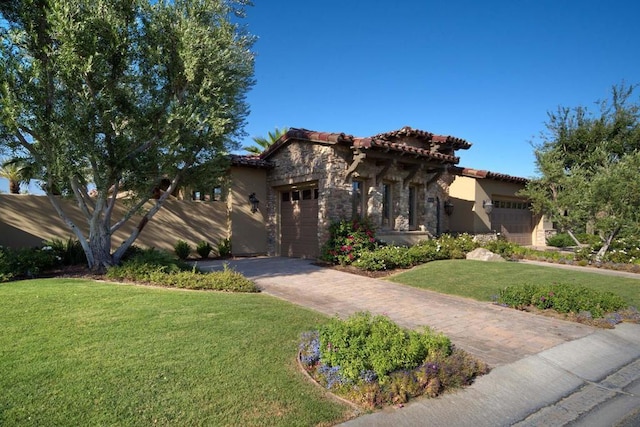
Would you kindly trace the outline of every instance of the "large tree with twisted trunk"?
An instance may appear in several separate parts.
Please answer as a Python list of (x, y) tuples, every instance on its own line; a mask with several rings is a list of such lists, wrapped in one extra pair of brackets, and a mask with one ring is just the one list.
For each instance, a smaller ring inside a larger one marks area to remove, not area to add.
[[(238, 146), (248, 112), (245, 96), (253, 84), (254, 60), (252, 36), (246, 33), (239, 20), (249, 0), (22, 0), (0, 4), (0, 147), (18, 157), (29, 158), (42, 179), (44, 189), (59, 215), (73, 231), (84, 248), (91, 269), (99, 271), (117, 263), (174, 190), (195, 176), (215, 179), (224, 168), (227, 153)], [(54, 192), (75, 199), (87, 222), (88, 235), (69, 218)], [(112, 251), (111, 236), (116, 230), (127, 226), (131, 231), (128, 238)], [(114, 218), (117, 194), (128, 193), (126, 214)], [(142, 213), (142, 221), (128, 225), (135, 213)], [(170, 184), (159, 195), (158, 190), (162, 182)]]

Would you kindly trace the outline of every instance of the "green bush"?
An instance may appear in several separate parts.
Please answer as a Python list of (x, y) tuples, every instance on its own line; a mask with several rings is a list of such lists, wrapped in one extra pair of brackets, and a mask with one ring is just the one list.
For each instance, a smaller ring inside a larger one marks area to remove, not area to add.
[(448, 234), (443, 234), (436, 239), (440, 253), (438, 259), (464, 259), (467, 253), (479, 246), (473, 239), (471, 235), (465, 233), (456, 236)]
[(409, 253), (409, 248), (396, 246), (386, 246), (384, 247), (380, 247), (374, 250), (365, 250), (361, 251), (358, 259), (352, 264), (355, 266), (362, 269), (370, 271), (376, 271), (389, 270), (399, 268), (407, 268), (414, 265), (412, 258)]
[(187, 242), (182, 240), (178, 240), (174, 247), (175, 254), (181, 259), (184, 260), (188, 258), (190, 254), (191, 250), (190, 246)]
[(375, 408), (390, 404), (406, 403), (412, 397), (423, 395), (434, 397), (452, 388), (471, 384), (475, 377), (488, 372), (488, 366), (462, 350), (454, 348), (447, 337), (434, 333), (428, 329), (421, 333), (402, 329), (384, 316), (372, 316), (367, 313), (358, 313), (343, 321), (336, 318), (320, 330), (303, 333), (299, 347), (300, 361), (307, 372), (322, 385), (336, 393), (366, 408)]
[(497, 302), (512, 307), (521, 309), (527, 306), (534, 306), (540, 309), (553, 309), (561, 313), (576, 313), (589, 312), (593, 318), (600, 318), (607, 314), (626, 308), (628, 304), (619, 296), (610, 292), (601, 292), (586, 287), (564, 284), (555, 284), (544, 286), (530, 285), (510, 286), (500, 291)]
[(546, 239), (546, 242), (548, 246), (558, 247), (562, 248), (563, 247), (567, 247), (576, 246), (576, 244), (569, 234), (563, 233), (558, 233), (558, 234), (551, 236)]
[(156, 251), (148, 251), (143, 255), (137, 256), (124, 262), (119, 266), (112, 267), (107, 270), (106, 277), (113, 280), (124, 281), (131, 281), (161, 286), (199, 290), (212, 290), (234, 292), (258, 292), (259, 290), (254, 283), (239, 273), (225, 267), (221, 272), (201, 273), (193, 268), (189, 270), (187, 265), (174, 259), (172, 261), (160, 252)]
[(435, 333), (428, 329), (421, 333), (402, 329), (385, 316), (372, 316), (368, 313), (358, 313), (345, 320), (335, 318), (320, 329), (320, 343), (321, 361), (329, 367), (339, 367), (340, 375), (348, 380), (358, 381), (363, 373), (372, 370), (383, 383), (390, 373), (400, 369), (412, 369), (423, 363), (428, 356), (438, 353), (451, 354), (451, 342), (445, 335)]
[(34, 278), (40, 276), (43, 272), (51, 269), (57, 266), (61, 265), (61, 261), (52, 248), (47, 245), (42, 248), (8, 248), (0, 247), (0, 281), (6, 281), (18, 278)]
[(198, 244), (196, 248), (196, 251), (201, 258), (208, 258), (213, 248), (212, 248), (211, 244), (203, 240), (198, 243)]
[(375, 232), (374, 228), (369, 220), (365, 219), (341, 220), (332, 222), (329, 227), (329, 239), (323, 246), (321, 254), (321, 259), (334, 264), (347, 265), (352, 263), (358, 259), (363, 251), (369, 250), (373, 250), (382, 244), (375, 237)]
[(225, 258), (230, 256), (232, 252), (231, 242), (230, 239), (226, 238), (227, 239), (222, 239), (218, 242), (217, 246), (218, 256), (222, 258)]
[(51, 247), (57, 257), (59, 257), (61, 265), (78, 265), (87, 264), (86, 255), (79, 240), (69, 237), (66, 242), (60, 239), (53, 239), (44, 242), (45, 247)]

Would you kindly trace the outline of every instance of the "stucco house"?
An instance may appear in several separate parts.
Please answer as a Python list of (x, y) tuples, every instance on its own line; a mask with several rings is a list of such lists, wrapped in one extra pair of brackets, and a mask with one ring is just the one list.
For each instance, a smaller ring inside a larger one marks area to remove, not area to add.
[[(260, 156), (231, 156), (231, 164), (223, 187), (211, 189), (189, 188), (187, 200), (171, 200), (156, 215), (139, 238), (137, 244), (171, 250), (179, 238), (194, 245), (202, 239), (213, 243), (230, 238), (233, 255), (271, 255), (312, 258), (319, 257), (322, 245), (327, 240), (330, 221), (366, 215), (378, 229), (378, 237), (390, 243), (408, 244), (445, 232), (491, 233), (495, 231), (526, 244), (535, 244), (536, 233), (543, 235), (546, 224), (531, 216), (527, 203), (515, 195), (526, 183), (526, 179), (458, 167), (457, 151), (469, 149), (472, 144), (460, 138), (438, 135), (408, 127), (364, 138), (341, 133), (319, 132), (292, 128)], [(70, 235), (48, 204), (46, 197), (23, 196), (1, 195), (0, 245), (16, 246), (19, 240), (34, 245), (45, 239)], [(493, 203), (493, 213), (489, 216), (482, 205), (488, 201)], [(27, 218), (20, 214), (26, 209), (34, 213)], [(116, 235), (113, 242), (118, 242), (124, 236)], [(524, 237), (529, 232), (530, 241)]]

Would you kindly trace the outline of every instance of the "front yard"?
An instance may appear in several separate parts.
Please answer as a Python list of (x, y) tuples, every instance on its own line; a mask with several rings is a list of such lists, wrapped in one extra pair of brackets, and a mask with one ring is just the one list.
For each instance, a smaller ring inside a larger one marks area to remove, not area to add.
[(282, 425), (304, 425), (333, 424), (349, 415), (351, 409), (330, 399), (322, 390), (305, 380), (294, 362), (300, 333), (327, 322), (327, 317), (263, 295), (174, 290), (69, 279), (44, 279), (0, 284), (0, 426), (55, 425)]
[(390, 276), (388, 280), (399, 283), (431, 290), (442, 293), (467, 297), (482, 301), (491, 301), (497, 294), (499, 289), (512, 285), (526, 284), (543, 285), (558, 283), (579, 285), (601, 291), (610, 291), (620, 296), (632, 306), (640, 309), (640, 279), (625, 278), (598, 274), (587, 270), (583, 272), (567, 270), (551, 267), (531, 265), (514, 262), (488, 262), (461, 260), (443, 260), (426, 263), (404, 272)]

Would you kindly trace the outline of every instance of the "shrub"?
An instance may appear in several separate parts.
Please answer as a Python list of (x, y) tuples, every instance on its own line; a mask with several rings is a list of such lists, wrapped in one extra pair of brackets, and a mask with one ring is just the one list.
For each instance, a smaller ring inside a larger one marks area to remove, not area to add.
[(345, 265), (350, 264), (357, 260), (363, 251), (368, 250), (373, 250), (382, 244), (377, 239), (376, 241), (374, 228), (368, 219), (364, 219), (342, 220), (332, 222), (329, 227), (329, 239), (323, 246), (321, 255), (321, 259), (331, 263)]
[(86, 255), (79, 240), (69, 237), (66, 242), (60, 239), (54, 239), (44, 242), (45, 246), (51, 247), (56, 256), (60, 258), (60, 263), (63, 265), (76, 265), (87, 264)]
[(386, 246), (371, 250), (365, 250), (361, 251), (358, 259), (352, 264), (355, 266), (362, 269), (370, 271), (375, 271), (388, 270), (398, 268), (406, 268), (414, 265), (413, 260), (409, 253), (409, 249), (405, 247), (393, 246)]
[(478, 245), (469, 234), (464, 233), (456, 236), (448, 234), (444, 234), (438, 237), (437, 242), (440, 248), (439, 251), (440, 252), (439, 259), (461, 259), (465, 258), (466, 254), (476, 248)]
[(399, 369), (411, 369), (420, 365), (428, 355), (438, 352), (451, 353), (451, 341), (444, 335), (435, 333), (427, 329), (422, 333), (402, 329), (385, 316), (372, 316), (368, 313), (357, 313), (345, 321), (334, 318), (320, 330), (320, 341), (321, 361), (331, 367), (339, 367), (340, 374), (345, 378), (352, 381), (358, 381), (362, 373), (372, 370), (380, 380), (386, 379), (390, 373)]
[(106, 274), (108, 279), (123, 281), (131, 281), (161, 286), (189, 289), (213, 290), (235, 292), (255, 292), (259, 291), (254, 283), (237, 272), (225, 267), (223, 271), (202, 274), (193, 268), (189, 270), (186, 265), (174, 259), (173, 262), (169, 262), (165, 255), (159, 255), (158, 250), (135, 257), (122, 263), (122, 265), (109, 268)]
[(564, 233), (560, 233), (549, 237), (545, 240), (548, 246), (558, 247), (563, 248), (561, 247), (566, 247), (575, 246), (576, 244), (569, 234)]
[(211, 252), (213, 248), (212, 247), (209, 243), (203, 240), (198, 243), (198, 244), (196, 248), (196, 251), (201, 258), (208, 258), (208, 257)]
[(334, 319), (320, 330), (302, 334), (299, 349), (300, 361), (308, 372), (322, 385), (348, 399), (368, 408), (374, 408), (389, 404), (403, 403), (416, 396), (423, 395), (434, 397), (451, 388), (470, 384), (475, 377), (488, 372), (488, 367), (468, 354), (452, 346), (448, 338), (427, 329), (422, 333), (404, 330), (384, 316), (372, 316), (367, 313), (358, 313), (345, 320)]
[(497, 302), (516, 308), (521, 309), (527, 306), (534, 306), (540, 309), (553, 309), (561, 313), (576, 313), (589, 312), (593, 318), (600, 318), (607, 314), (626, 308), (628, 304), (619, 296), (610, 292), (597, 291), (586, 287), (564, 284), (555, 284), (544, 286), (532, 285), (510, 286), (500, 291)]
[(188, 258), (190, 254), (191, 250), (190, 246), (187, 242), (182, 240), (178, 240), (174, 247), (175, 254), (181, 259), (184, 260)]
[(222, 258), (225, 258), (230, 256), (232, 252), (231, 242), (230, 239), (226, 238), (220, 240), (217, 245), (218, 256)]
[(60, 264), (59, 258), (50, 246), (45, 246), (41, 248), (0, 248), (0, 280), (5, 281), (12, 280), (16, 278), (34, 278), (40, 276), (42, 272), (49, 270)]

